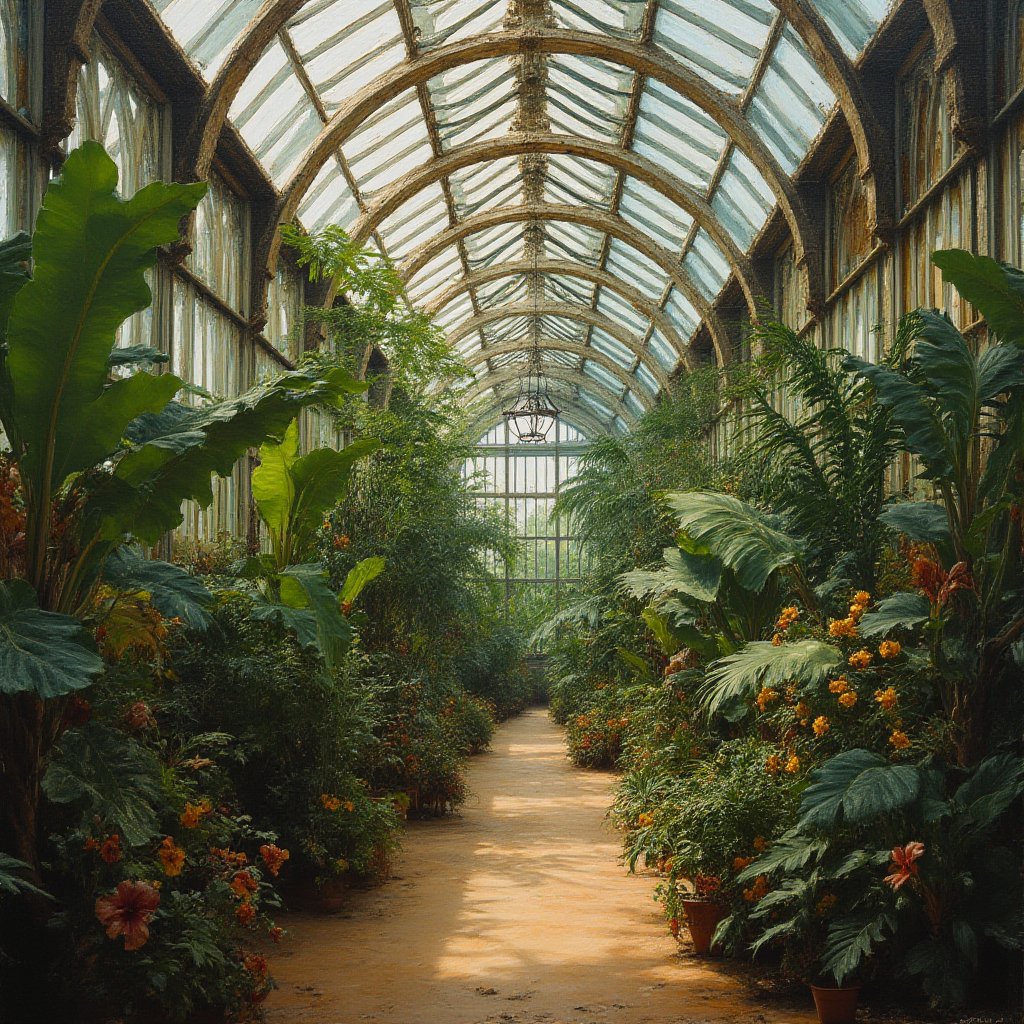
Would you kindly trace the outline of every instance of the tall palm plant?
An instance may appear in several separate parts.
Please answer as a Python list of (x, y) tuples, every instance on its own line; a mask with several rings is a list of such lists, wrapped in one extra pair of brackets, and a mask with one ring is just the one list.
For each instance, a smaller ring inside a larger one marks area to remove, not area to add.
[[(761, 497), (782, 513), (792, 530), (809, 541), (807, 567), (816, 578), (840, 574), (856, 585), (871, 588), (885, 529), (877, 520), (886, 500), (885, 473), (899, 450), (899, 435), (888, 407), (876, 401), (869, 383), (844, 369), (843, 362), (848, 354), (843, 348), (822, 349), (778, 321), (764, 319), (753, 325), (753, 341), (763, 348), (762, 373), (752, 373), (738, 389), (747, 402), (747, 420), (751, 427), (743, 460), (758, 467)], [(915, 316), (900, 321), (894, 341), (883, 363), (888, 367), (900, 366), (915, 331)], [(772, 390), (780, 385), (796, 405), (793, 412), (780, 411), (771, 401)]]

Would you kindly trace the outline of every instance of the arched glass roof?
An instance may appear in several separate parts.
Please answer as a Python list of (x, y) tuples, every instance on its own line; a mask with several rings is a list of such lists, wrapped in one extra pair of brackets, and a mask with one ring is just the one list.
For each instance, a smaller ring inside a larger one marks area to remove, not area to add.
[[(610, 429), (625, 427), (654, 397), (704, 321), (715, 334), (711, 304), (734, 274), (751, 298), (744, 256), (777, 204), (794, 217), (789, 181), (837, 101), (836, 83), (872, 37), (889, 7), (889, 0), (151, 0), (280, 192), (282, 209), (310, 230), (337, 223), (397, 261), (411, 301), (430, 309), (477, 372), (479, 395), (498, 405), (515, 382), (531, 335), (530, 303), (543, 305), (542, 336), (562, 402)], [(829, 67), (818, 67), (810, 53), (833, 53)]]

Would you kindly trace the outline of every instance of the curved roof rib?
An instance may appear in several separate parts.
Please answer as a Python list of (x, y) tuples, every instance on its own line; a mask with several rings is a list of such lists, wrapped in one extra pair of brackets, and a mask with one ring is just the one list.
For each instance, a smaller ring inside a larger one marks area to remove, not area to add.
[(892, 149), (855, 62), (885, 16), (891, 0), (396, 0), (238, 0), (200, 12), (194, 0), (150, 0), (206, 75), (208, 92), (184, 148), (184, 174), (207, 175), (222, 126), (230, 118), (274, 180), (279, 199), (257, 243), (255, 319), (259, 319), (263, 276), (276, 267), (279, 221), (297, 220), (313, 231), (331, 222), (397, 261), (411, 301), (425, 306), (474, 365), (487, 368), (477, 389), (498, 398), (516, 348), (529, 343), (519, 321), (545, 309), (546, 357), (571, 388), (594, 389), (636, 379), (640, 385), (622, 393), (633, 405), (591, 414), (624, 423), (689, 355), (689, 341), (705, 323), (721, 363), (731, 356), (731, 340), (713, 302), (734, 276), (752, 314), (768, 289), (746, 254), (775, 206), (789, 225), (811, 310), (825, 298), (820, 233), (792, 175), (835, 105), (848, 121), (879, 233), (892, 219), (874, 183), (891, 175)]

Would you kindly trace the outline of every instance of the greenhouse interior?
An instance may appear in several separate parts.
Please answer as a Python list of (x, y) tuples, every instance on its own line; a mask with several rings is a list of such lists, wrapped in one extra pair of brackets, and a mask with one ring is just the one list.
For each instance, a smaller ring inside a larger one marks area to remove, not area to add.
[(0, 1024), (1022, 1024), (1024, 986), (1024, 0), (0, 0)]

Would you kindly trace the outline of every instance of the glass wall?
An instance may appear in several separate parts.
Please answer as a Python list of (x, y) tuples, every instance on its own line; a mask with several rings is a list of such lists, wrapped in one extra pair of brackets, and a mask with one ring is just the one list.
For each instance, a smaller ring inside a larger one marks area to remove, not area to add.
[(500, 578), (504, 578), (510, 605), (527, 613), (534, 604), (557, 605), (564, 592), (579, 584), (586, 566), (586, 551), (580, 540), (571, 533), (563, 520), (552, 513), (560, 489), (577, 474), (580, 455), (588, 442), (581, 432), (561, 420), (549, 443), (540, 445), (520, 445), (510, 438), (504, 421), (490, 430), (478, 441), (475, 454), (464, 464), (464, 477), (480, 507), (496, 509), (513, 530), (518, 546), (514, 561), (507, 563), (492, 551), (489, 567)]

